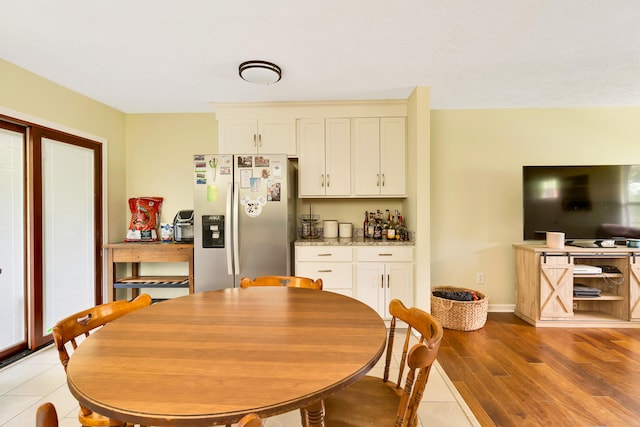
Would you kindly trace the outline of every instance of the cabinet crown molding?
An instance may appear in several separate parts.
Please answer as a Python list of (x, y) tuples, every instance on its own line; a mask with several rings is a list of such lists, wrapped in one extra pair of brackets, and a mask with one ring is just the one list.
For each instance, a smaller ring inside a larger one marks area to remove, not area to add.
[(357, 100), (352, 101), (321, 101), (279, 102), (231, 103), (211, 103), (218, 120), (239, 119), (249, 117), (256, 119), (281, 118), (285, 117), (294, 118), (350, 117), (377, 117), (382, 116), (391, 117), (395, 116), (406, 117), (407, 113), (407, 100)]

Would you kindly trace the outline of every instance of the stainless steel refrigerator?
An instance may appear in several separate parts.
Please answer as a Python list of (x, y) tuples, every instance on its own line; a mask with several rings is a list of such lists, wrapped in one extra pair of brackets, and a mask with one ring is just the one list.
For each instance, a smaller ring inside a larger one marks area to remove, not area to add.
[(293, 244), (296, 238), (296, 174), (295, 167), (284, 154), (210, 155), (194, 155), (194, 288), (196, 292), (234, 287), (238, 287), (241, 278), (268, 275), (291, 275), (293, 263)]

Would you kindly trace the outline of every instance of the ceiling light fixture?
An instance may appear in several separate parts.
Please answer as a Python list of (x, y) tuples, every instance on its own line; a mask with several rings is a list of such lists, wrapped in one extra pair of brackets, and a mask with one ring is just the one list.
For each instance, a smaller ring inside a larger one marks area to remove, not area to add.
[(274, 64), (266, 61), (253, 60), (247, 61), (239, 65), (239, 74), (242, 79), (248, 82), (268, 85), (277, 82), (281, 79), (281, 68)]

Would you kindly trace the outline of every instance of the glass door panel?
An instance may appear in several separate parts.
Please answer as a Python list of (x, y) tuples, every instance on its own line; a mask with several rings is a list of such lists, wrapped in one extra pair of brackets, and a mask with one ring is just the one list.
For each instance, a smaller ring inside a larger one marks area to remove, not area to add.
[(42, 138), (43, 271), (43, 333), (48, 335), (57, 321), (71, 314), (93, 306), (95, 301), (95, 211), (94, 196), (95, 182), (94, 161), (95, 151), (89, 148), (63, 143), (47, 138)]
[(25, 204), (24, 183), (24, 133), (0, 128), (0, 207), (0, 270), (0, 343), (0, 355), (7, 353), (14, 353), (22, 347), (26, 348), (27, 339), (26, 334), (26, 312), (25, 291), (26, 287), (25, 268), (25, 219), (24, 208)]

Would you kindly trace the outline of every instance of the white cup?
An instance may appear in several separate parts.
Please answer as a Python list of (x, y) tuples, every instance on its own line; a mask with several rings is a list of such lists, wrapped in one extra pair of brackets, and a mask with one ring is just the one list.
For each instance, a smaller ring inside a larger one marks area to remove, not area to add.
[(328, 238), (337, 238), (338, 236), (338, 221), (336, 220), (324, 220), (323, 223), (323, 237)]
[(565, 234), (561, 232), (546, 232), (546, 239), (547, 247), (557, 249), (564, 248), (565, 240)]
[(339, 237), (344, 238), (351, 238), (352, 236), (352, 223), (339, 223)]

